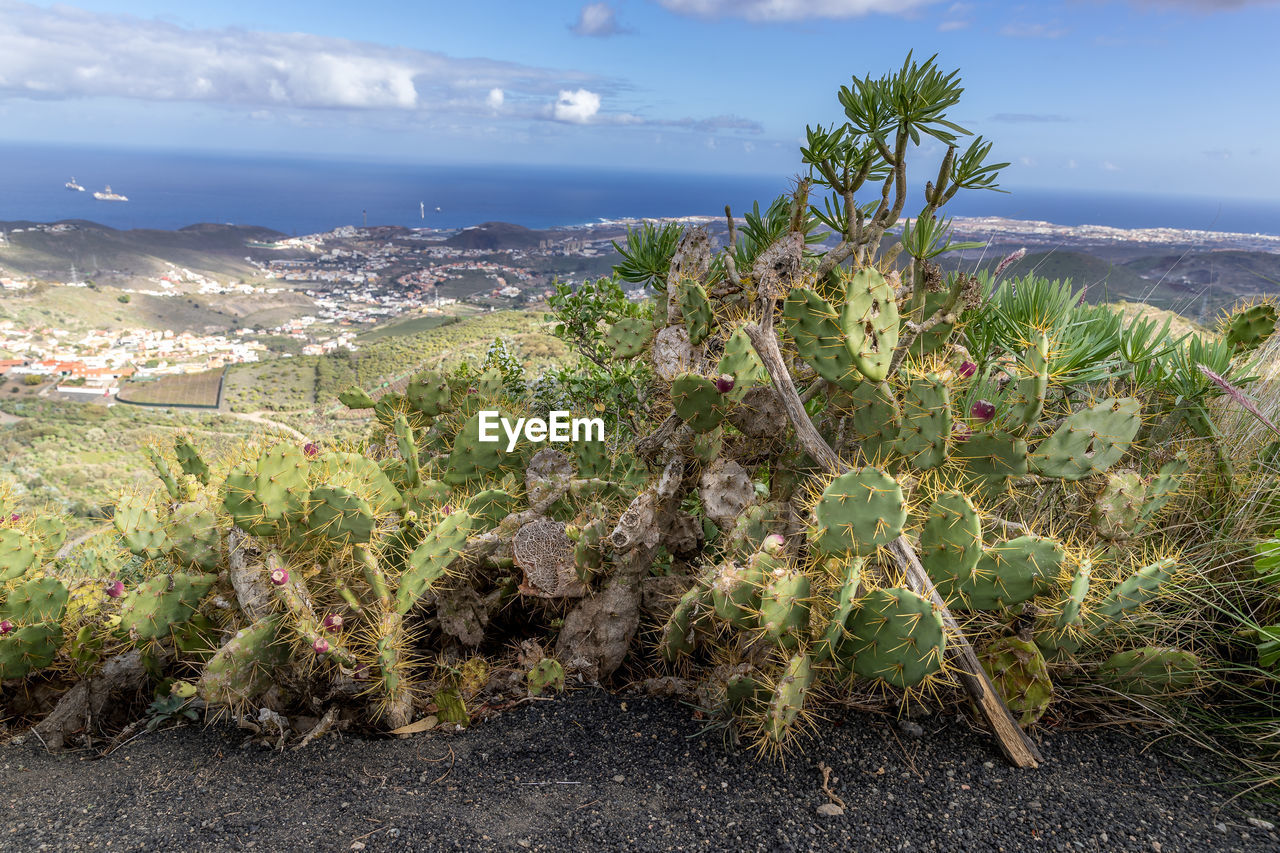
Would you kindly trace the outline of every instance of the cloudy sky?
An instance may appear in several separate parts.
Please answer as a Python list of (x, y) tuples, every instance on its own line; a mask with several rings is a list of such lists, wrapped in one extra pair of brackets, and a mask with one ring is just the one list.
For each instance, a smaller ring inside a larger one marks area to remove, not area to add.
[(899, 65), (909, 49), (961, 71), (968, 91), (953, 119), (996, 140), (998, 157), (1014, 162), (1004, 181), (1010, 187), (1101, 189), (1274, 198), (1280, 195), (1280, 111), (1276, 111), (1280, 4), (1242, 0), (1074, 0), (1019, 3), (910, 0), (481, 0), (439, 2), (244, 0), (174, 4), (169, 0), (80, 0), (55, 4), (0, 1), (0, 142), (241, 151), (407, 162), (566, 164), (786, 175), (797, 171), (797, 146), (806, 124), (842, 120), (835, 93), (854, 74), (882, 74)]

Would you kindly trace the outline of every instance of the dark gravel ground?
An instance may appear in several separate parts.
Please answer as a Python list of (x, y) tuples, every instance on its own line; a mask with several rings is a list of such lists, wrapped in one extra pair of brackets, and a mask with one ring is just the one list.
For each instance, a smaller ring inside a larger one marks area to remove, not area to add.
[[(274, 752), (232, 729), (190, 727), (145, 735), (98, 761), (81, 754), (47, 755), (33, 736), (0, 748), (0, 850), (504, 850), (1142, 850), (1147, 851), (1280, 850), (1276, 816), (1256, 801), (1227, 803), (1233, 790), (1206, 782), (1207, 756), (1146, 750), (1133, 731), (1054, 733), (1041, 742), (1047, 763), (1033, 772), (1006, 767), (985, 735), (952, 716), (913, 723), (862, 715), (845, 717), (783, 766), (727, 750), (718, 736), (694, 738), (700, 727), (683, 707), (668, 701), (581, 691), (566, 699), (529, 704), (460, 735), (432, 734), (401, 740), (326, 737), (301, 751)], [(838, 779), (829, 786), (847, 805), (842, 815), (825, 816), (820, 761), (830, 765)]]

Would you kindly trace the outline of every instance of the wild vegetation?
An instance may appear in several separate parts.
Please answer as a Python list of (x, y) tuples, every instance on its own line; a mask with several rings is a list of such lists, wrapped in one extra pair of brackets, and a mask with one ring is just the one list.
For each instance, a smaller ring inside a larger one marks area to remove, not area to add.
[[(947, 118), (962, 96), (958, 75), (912, 59), (884, 78), (855, 78), (838, 93), (844, 120), (808, 128), (801, 156), (808, 173), (790, 194), (752, 211), (719, 249), (701, 228), (653, 227), (631, 233), (614, 277), (556, 293), (553, 332), (581, 361), (548, 371), (494, 342), (476, 362), (441, 370), (418, 348), (396, 348), (333, 371), (343, 405), (373, 415), (372, 429), (355, 444), (262, 440), (227, 450), (182, 433), (146, 452), (161, 485), (127, 491), (114, 507), (114, 534), (58, 559), (64, 529), (56, 517), (16, 514), (0, 532), (0, 581), (6, 588), (0, 669), (11, 713), (34, 718), (51, 745), (128, 717), (141, 692), (190, 710), (227, 714), (284, 742), (291, 714), (321, 719), (311, 737), (339, 724), (406, 732), (464, 723), (525, 695), (623, 678), (696, 704), (711, 728), (770, 753), (788, 750), (828, 705), (957, 707), (967, 696), (1013, 762), (1029, 767), (1039, 759), (1031, 731), (1083, 714), (1160, 721), (1242, 758), (1258, 779), (1277, 778), (1276, 698), (1280, 611), (1276, 591), (1277, 395), (1258, 379), (1277, 368), (1274, 306), (1244, 305), (1212, 332), (1171, 333), (1170, 324), (1087, 304), (1068, 282), (942, 271), (935, 259), (954, 247), (941, 211), (958, 192), (997, 188), (991, 145)], [(606, 421), (606, 440), (544, 446), (529, 429), (514, 445), (484, 440), (481, 411), (528, 419), (561, 408)], [(925, 206), (907, 221), (908, 160), (926, 135), (946, 148), (924, 185)], [(623, 298), (619, 280), (652, 285), (657, 297), (639, 305)], [(382, 387), (395, 363), (411, 374), (402, 386)], [(816, 248), (822, 228), (840, 235), (833, 249)], [(476, 334), (459, 323), (430, 334)]]

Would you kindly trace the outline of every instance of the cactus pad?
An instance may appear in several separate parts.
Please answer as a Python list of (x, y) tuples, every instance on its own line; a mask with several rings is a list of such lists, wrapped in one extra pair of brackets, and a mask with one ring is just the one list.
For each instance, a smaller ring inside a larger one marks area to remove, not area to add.
[(869, 556), (878, 548), (896, 539), (901, 533), (907, 515), (902, 489), (896, 481), (882, 470), (868, 466), (838, 476), (825, 488), (813, 509), (813, 524), (809, 532), (811, 542), (824, 554), (837, 555), (851, 551), (863, 556)]
[(867, 594), (849, 621), (848, 636), (841, 648), (840, 659), (852, 662), (853, 671), (864, 679), (879, 679), (897, 688), (908, 688), (917, 685), (942, 666), (945, 647), (945, 635), (942, 618), (932, 603), (910, 590), (900, 588), (877, 589)]

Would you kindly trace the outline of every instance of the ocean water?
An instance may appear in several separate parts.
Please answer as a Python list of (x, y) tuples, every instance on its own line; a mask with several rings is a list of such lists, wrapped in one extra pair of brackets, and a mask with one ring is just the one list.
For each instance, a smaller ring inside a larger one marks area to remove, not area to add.
[[(203, 222), (261, 225), (289, 234), (315, 233), (347, 224), (459, 227), (497, 219), (536, 228), (586, 223), (602, 218), (719, 215), (727, 202), (738, 215), (758, 199), (763, 204), (788, 189), (788, 176), (701, 175), (543, 167), (403, 165), (185, 153), (0, 145), (0, 221), (86, 219), (117, 228), (177, 228)], [(1022, 190), (1009, 193), (960, 193), (947, 209), (951, 215), (1037, 219), (1065, 225), (1095, 224), (1126, 228), (1159, 227), (1280, 234), (1280, 204), (1248, 201)], [(96, 201), (91, 194), (107, 185), (131, 199), (126, 203)], [(73, 176), (87, 191), (82, 193), (65, 190), (64, 183)]]

